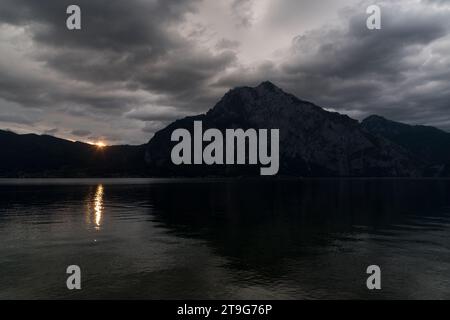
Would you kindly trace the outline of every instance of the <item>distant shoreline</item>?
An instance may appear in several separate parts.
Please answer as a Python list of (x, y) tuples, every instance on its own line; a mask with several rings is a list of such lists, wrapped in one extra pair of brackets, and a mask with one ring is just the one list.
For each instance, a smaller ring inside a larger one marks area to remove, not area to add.
[(138, 185), (160, 183), (202, 183), (225, 182), (275, 182), (288, 181), (292, 182), (299, 181), (334, 181), (338, 180), (347, 181), (389, 181), (393, 180), (422, 181), (437, 181), (439, 180), (446, 181), (450, 180), (448, 177), (273, 177), (269, 178), (253, 177), (203, 177), (205, 178), (195, 177), (191, 178), (187, 177), (169, 177), (163, 178), (159, 177), (149, 178), (112, 178), (105, 177), (101, 178), (0, 178), (0, 185), (82, 185), (99, 184), (112, 185), (116, 184), (121, 185), (127, 184), (132, 185)]

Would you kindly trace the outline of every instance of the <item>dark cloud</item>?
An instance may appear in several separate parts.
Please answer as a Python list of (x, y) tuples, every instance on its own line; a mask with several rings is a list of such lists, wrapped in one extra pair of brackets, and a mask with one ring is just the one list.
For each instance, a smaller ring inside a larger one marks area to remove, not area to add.
[[(125, 1), (98, 0), (94, 1), (83, 0), (77, 1), (82, 10), (82, 31), (69, 31), (66, 27), (66, 7), (74, 2), (66, 0), (57, 1), (51, 0), (5, 0), (0, 3), (0, 26), (25, 27), (31, 51), (22, 52), (36, 64), (23, 71), (18, 66), (1, 64), (0, 97), (28, 107), (66, 111), (68, 115), (91, 117), (104, 115), (105, 119), (113, 115), (120, 116), (140, 106), (156, 102), (180, 108), (205, 108), (212, 100), (206, 88), (213, 77), (235, 62), (235, 53), (226, 50), (216, 54), (206, 47), (201, 47), (190, 38), (181, 36), (178, 28), (188, 13), (195, 11), (198, 0), (188, 0), (168, 1), (164, 0), (146, 1), (141, 0)], [(176, 110), (170, 119), (175, 119), (177, 115), (188, 111)], [(194, 101), (205, 103), (200, 106), (191, 106)]]
[(421, 0), (423, 3), (439, 5), (450, 5), (450, 4), (449, 0)]
[(167, 125), (170, 123), (167, 121), (148, 121), (145, 123), (145, 127), (141, 130), (144, 132), (149, 134), (152, 133), (157, 132), (157, 131), (162, 129)]
[(278, 63), (263, 63), (252, 69), (241, 70), (223, 77), (216, 83), (219, 85), (231, 85), (240, 81), (252, 85), (263, 79), (270, 79), (287, 90), (301, 97), (359, 118), (375, 113), (384, 115), (400, 121), (435, 124), (450, 130), (449, 100), (450, 62), (449, 11), (433, 10), (429, 8), (402, 6), (400, 1), (382, 5), (382, 30), (373, 31), (366, 28), (366, 18), (365, 9), (369, 3), (345, 10), (342, 17), (343, 24), (339, 26), (327, 26), (306, 32), (294, 38), (290, 49)]
[[(198, 57), (199, 50), (194, 45), (171, 30), (171, 26), (183, 19), (184, 15), (191, 10), (195, 0), (168, 1), (119, 1), (101, 0), (93, 1), (81, 0), (77, 3), (82, 9), (82, 31), (70, 31), (65, 26), (65, 9), (72, 1), (63, 1), (43, 0), (38, 2), (31, 0), (5, 0), (0, 3), (0, 19), (11, 24), (31, 26), (33, 40), (45, 46), (38, 58), (45, 62), (47, 66), (75, 79), (96, 83), (114, 82), (124, 84), (131, 82), (137, 89), (140, 80), (152, 75), (152, 80), (143, 84), (146, 89), (159, 92), (177, 90), (182, 86), (192, 88), (189, 84), (196, 85), (198, 80), (209, 76), (208, 72), (217, 65), (219, 71), (230, 58), (210, 55), (206, 51), (202, 51), (202, 56)], [(172, 87), (167, 85), (165, 79), (169, 71), (174, 80), (191, 76), (194, 81), (185, 81), (183, 85), (179, 83)], [(98, 96), (92, 102), (88, 97), (81, 97), (82, 101), (96, 106), (101, 105), (102, 96)], [(190, 69), (188, 63), (198, 58), (199, 62)], [(16, 83), (11, 79), (7, 79), (10, 86)], [(8, 91), (13, 91), (21, 88), (7, 88)], [(109, 105), (113, 102), (106, 99), (105, 104)], [(33, 90), (33, 86), (29, 85), (26, 90)], [(205, 59), (205, 64), (200, 63), (201, 59)], [(172, 69), (165, 71), (166, 65)], [(31, 96), (36, 97), (35, 93), (31, 92)], [(178, 61), (181, 56), (184, 61)], [(205, 66), (206, 70), (201, 69)]]
[(74, 130), (70, 133), (73, 135), (79, 137), (86, 137), (92, 134), (92, 132), (88, 130)]
[[(311, 1), (303, 0), (282, 0), (275, 2), (247, 0), (233, 0), (214, 8), (222, 8), (230, 18), (219, 22), (221, 27), (214, 29), (210, 22), (194, 19), (199, 10), (211, 4), (197, 0), (77, 0), (82, 10), (82, 31), (69, 31), (66, 27), (66, 7), (74, 2), (67, 0), (1, 0), (0, 7), (0, 121), (45, 131), (57, 126), (60, 134), (76, 135), (79, 122), (86, 133), (79, 138), (105, 137), (111, 141), (138, 143), (147, 141), (155, 131), (176, 118), (206, 111), (231, 87), (256, 84), (267, 79), (300, 97), (359, 118), (374, 113), (402, 121), (431, 124), (450, 130), (449, 102), (450, 61), (449, 2), (436, 0), (411, 1), (407, 0), (377, 1), (382, 8), (382, 30), (372, 32), (366, 28), (366, 7), (374, 1), (350, 1), (344, 6), (340, 0)], [(287, 35), (293, 41), (284, 46), (269, 48), (277, 54), (256, 59), (251, 54)], [(220, 33), (221, 28), (238, 30), (237, 34)], [(255, 28), (261, 28), (261, 34), (254, 39), (251, 32)], [(216, 19), (216, 15), (207, 10), (202, 12)], [(333, 13), (337, 19), (329, 21)]]
[(247, 27), (251, 26), (253, 22), (253, 10), (254, 0), (233, 0), (231, 7), (232, 12), (235, 18), (236, 23), (238, 26)]
[(206, 52), (196, 49), (192, 51), (174, 51), (168, 59), (153, 67), (151, 72), (138, 74), (135, 78), (146, 90), (151, 90), (156, 87), (163, 92), (171, 92), (177, 96), (187, 92), (191, 95), (196, 92), (195, 89), (199, 89), (207, 85), (207, 81), (218, 74), (235, 61), (235, 57), (234, 53), (230, 51), (226, 51), (216, 55), (212, 55)]
[(178, 118), (186, 116), (188, 114), (181, 111), (173, 107), (146, 106), (148, 107), (143, 107), (136, 109), (131, 110), (131, 111), (126, 113), (127, 118), (136, 119), (144, 121), (166, 121), (170, 120), (174, 118), (174, 116)]
[(25, 125), (33, 127), (36, 123), (42, 120), (42, 112), (37, 109), (32, 110), (28, 110), (15, 103), (12, 103), (0, 98), (0, 122), (22, 125)]
[(49, 135), (54, 135), (58, 133), (59, 131), (59, 129), (57, 128), (54, 128), (50, 129), (46, 130), (45, 129), (44, 134)]
[[(298, 81), (301, 85), (295, 87), (297, 93), (306, 93), (338, 108), (358, 110), (361, 114), (378, 113), (404, 121), (427, 122), (428, 117), (423, 117), (422, 109), (428, 109), (430, 113), (439, 114), (448, 118), (448, 95), (437, 86), (427, 91), (418, 91), (418, 87), (429, 84), (438, 79), (442, 79), (442, 72), (431, 67), (439, 62), (450, 68), (450, 46), (440, 51), (432, 46), (439, 41), (444, 44), (448, 42), (449, 27), (448, 12), (414, 10), (393, 4), (382, 9), (382, 31), (371, 31), (364, 27), (366, 16), (357, 12), (349, 12), (347, 16), (348, 26), (340, 29), (314, 31), (294, 39), (291, 56), (282, 66), (283, 74), (282, 78), (293, 90), (292, 81)], [(444, 76), (446, 82), (450, 79)]]
[(2, 122), (6, 122), (20, 124), (24, 124), (31, 125), (35, 122), (33, 120), (29, 119), (24, 116), (15, 114), (17, 115), (0, 114), (0, 121)]
[(228, 49), (237, 49), (241, 44), (239, 41), (222, 38), (217, 43), (215, 47), (219, 50)]
[[(39, 42), (53, 45), (58, 48), (93, 49), (118, 52), (128, 52), (132, 58), (138, 59), (141, 54), (157, 57), (180, 40), (177, 35), (168, 31), (170, 24), (183, 17), (185, 13), (193, 9), (192, 4), (198, 0), (157, 1), (138, 1), (98, 0), (94, 1), (84, 0), (78, 0), (77, 5), (82, 9), (82, 30), (74, 32), (66, 28), (66, 8), (74, 2), (67, 0), (43, 0), (39, 1), (25, 0), (2, 0), (0, 7), (0, 19), (8, 24), (33, 26), (33, 36)], [(135, 48), (146, 49), (145, 52), (134, 52)]]

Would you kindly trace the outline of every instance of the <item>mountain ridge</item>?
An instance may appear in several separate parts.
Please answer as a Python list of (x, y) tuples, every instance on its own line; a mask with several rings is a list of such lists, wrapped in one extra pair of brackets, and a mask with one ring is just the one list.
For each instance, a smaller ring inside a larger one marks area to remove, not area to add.
[(426, 174), (428, 175), (441, 175), (448, 176), (450, 173), (450, 133), (431, 126), (419, 125), (411, 125), (390, 120), (380, 116), (373, 115), (368, 117), (361, 122), (361, 126), (374, 135), (390, 140), (408, 150), (421, 160), (428, 163), (428, 168), (436, 167), (431, 171), (444, 171), (447, 173), (441, 174), (438, 172)]
[[(216, 128), (222, 131), (229, 129), (280, 129), (280, 175), (300, 177), (395, 177), (450, 176), (450, 133), (432, 127), (422, 126), (413, 126), (389, 120), (380, 116), (372, 115), (360, 122), (346, 115), (329, 111), (311, 102), (302, 100), (278, 87), (268, 80), (255, 87), (244, 86), (231, 89), (209, 110), (205, 113), (176, 120), (155, 134), (148, 143), (138, 146), (110, 146), (102, 149), (80, 142), (74, 142), (47, 135), (26, 134), (22, 135), (0, 129), (0, 177), (113, 177), (230, 176), (246, 176), (259, 174), (259, 166), (236, 165), (232, 166), (221, 165), (176, 166), (171, 163), (170, 152), (175, 143), (171, 141), (171, 133), (178, 128), (185, 128), (191, 132), (194, 121), (202, 121), (204, 129)], [(448, 143), (448, 152), (437, 152), (443, 142)], [(429, 148), (431, 139), (436, 148)]]
[(21, 135), (13, 132), (0, 130), (0, 148), (2, 152), (0, 158), (0, 177), (8, 177), (12, 178), (21, 177), (99, 177), (132, 176), (140, 175), (145, 168), (143, 161), (144, 155), (144, 146), (113, 146), (102, 149), (79, 141), (74, 142), (48, 135), (26, 134)]
[(383, 138), (373, 136), (361, 128), (359, 122), (345, 115), (327, 111), (310, 102), (301, 100), (277, 87), (273, 83), (264, 82), (256, 87), (239, 87), (228, 91), (213, 108), (206, 113), (177, 120), (155, 134), (148, 144), (146, 155), (147, 162), (155, 174), (196, 176), (201, 175), (220, 175), (231, 176), (252, 174), (253, 170), (248, 167), (210, 166), (176, 166), (170, 163), (170, 150), (174, 145), (169, 136), (176, 128), (183, 128), (192, 132), (193, 121), (202, 121), (205, 128), (216, 128), (222, 131), (226, 129), (280, 129), (280, 174), (298, 176), (415, 176), (419, 175), (415, 158), (400, 147)]

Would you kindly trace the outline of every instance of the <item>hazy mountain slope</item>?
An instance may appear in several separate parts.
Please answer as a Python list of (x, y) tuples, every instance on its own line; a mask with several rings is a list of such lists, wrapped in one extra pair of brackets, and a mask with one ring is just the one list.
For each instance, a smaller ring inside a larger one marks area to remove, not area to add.
[(394, 142), (406, 148), (418, 156), (429, 162), (438, 163), (450, 162), (450, 133), (429, 126), (409, 125), (397, 122), (391, 121), (379, 116), (371, 116), (362, 121), (361, 126), (373, 134), (381, 136)]
[(69, 141), (45, 135), (41, 136), (33, 134), (21, 135), (6, 131), (0, 131), (0, 177), (72, 177), (95, 176), (122, 176), (143, 174), (145, 167), (143, 146), (113, 146), (102, 149), (83, 143)]
[(409, 125), (389, 120), (379, 116), (373, 115), (362, 121), (361, 126), (374, 135), (388, 139), (403, 147), (418, 158), (428, 164), (426, 169), (423, 175), (430, 176), (450, 177), (450, 133), (438, 129), (430, 126), (414, 125)]

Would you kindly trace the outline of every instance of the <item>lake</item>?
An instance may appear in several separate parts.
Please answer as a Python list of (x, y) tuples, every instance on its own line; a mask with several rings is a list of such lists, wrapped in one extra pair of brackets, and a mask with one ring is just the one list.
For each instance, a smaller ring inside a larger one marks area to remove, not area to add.
[[(309, 299), (450, 299), (450, 180), (374, 179), (281, 179), (275, 180), (253, 179), (210, 179), (206, 180), (166, 179), (64, 179), (60, 180), (0, 180), (0, 299)], [(382, 276), (382, 291), (369, 291), (366, 286), (367, 266), (380, 265)], [(66, 285), (68, 265), (80, 265), (82, 276), (82, 290), (67, 290)]]

